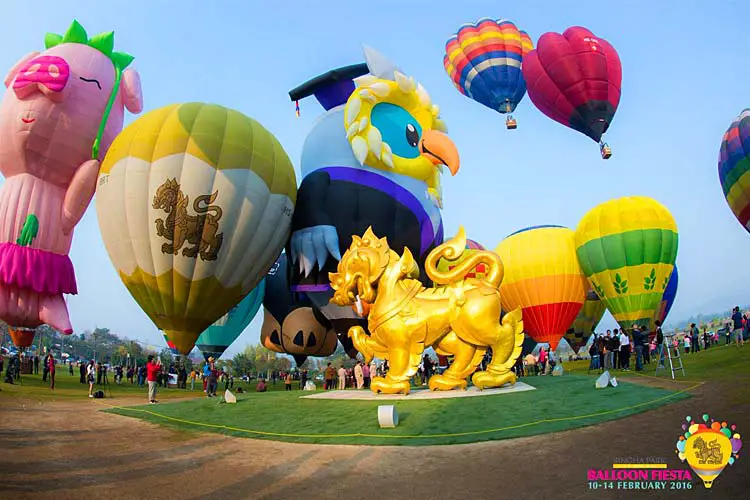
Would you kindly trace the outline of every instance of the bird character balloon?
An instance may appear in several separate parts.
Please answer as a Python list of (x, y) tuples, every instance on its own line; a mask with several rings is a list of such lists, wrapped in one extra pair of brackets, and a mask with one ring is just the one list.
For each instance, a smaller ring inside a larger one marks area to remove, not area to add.
[(602, 157), (607, 160), (611, 155), (611, 148), (602, 140), (602, 136), (608, 129), (619, 104), (621, 93), (622, 67), (618, 54), (610, 43), (583, 27), (570, 27), (561, 34), (551, 32), (543, 34), (538, 41), (537, 47), (524, 57), (522, 69), (530, 98), (539, 110), (550, 118), (587, 136), (599, 143)]
[(0, 105), (0, 171), (5, 178), (0, 194), (0, 316), (13, 328), (31, 330), (45, 323), (67, 335), (73, 331), (63, 294), (74, 294), (78, 292), (73, 265), (68, 255), (75, 227), (83, 216), (94, 194), (101, 160), (123, 125), (124, 108), (136, 114), (142, 110), (142, 97), (138, 72), (128, 67), (134, 57), (113, 50), (114, 33), (103, 33), (89, 38), (84, 28), (74, 20), (64, 35), (46, 34), (44, 51), (31, 53), (18, 60), (5, 77), (6, 92)]
[(333, 294), (328, 275), (336, 270), (337, 261), (350, 245), (354, 234), (361, 235), (370, 226), (398, 249), (407, 247), (421, 262), (432, 248), (443, 241), (441, 212), (441, 174), (445, 166), (453, 175), (459, 170), (459, 157), (456, 147), (444, 132), (445, 127), (426, 90), (375, 50), (365, 49), (366, 63), (337, 69), (320, 76), (290, 92), (291, 99), (296, 100), (314, 94), (327, 111), (317, 122), (306, 138), (302, 152), (301, 168), (303, 177), (292, 225), (293, 232), (287, 251), (292, 269), (290, 277), (293, 292), (304, 292), (320, 311), (333, 323), (342, 343), (351, 355), (356, 355), (346, 331), (353, 325), (366, 326), (366, 320), (354, 309), (328, 303)]
[(593, 288), (623, 329), (630, 330), (633, 324), (648, 327), (658, 309), (673, 270), (678, 248), (678, 234), (675, 220), (667, 208), (652, 198), (639, 196), (633, 196), (610, 200), (597, 206), (584, 215), (575, 232), (575, 241), (578, 258), (585, 275)]
[(745, 229), (750, 233), (750, 109), (744, 109), (732, 123), (723, 136), (720, 149), (718, 166), (719, 178), (724, 195), (730, 208), (735, 216)]
[(251, 322), (262, 304), (265, 292), (265, 280), (262, 280), (242, 301), (204, 331), (196, 341), (196, 345), (207, 361), (209, 357), (219, 358), (234, 341), (238, 338)]
[(503, 114), (507, 113), (506, 126), (509, 130), (517, 128), (517, 123), (511, 114), (526, 94), (526, 85), (521, 69), (523, 59), (529, 51), (533, 49), (533, 44), (528, 34), (518, 29), (513, 22), (506, 20), (495, 20), (488, 18), (483, 18), (474, 23), (465, 24), (446, 42), (444, 61), (445, 70), (456, 88), (463, 94), (491, 109)]
[(317, 310), (306, 296), (289, 290), (287, 257), (283, 252), (266, 277), (267, 291), (263, 301), (264, 311), (264, 319), (261, 331), (261, 344), (271, 351), (292, 355), (298, 367), (304, 363), (308, 356), (323, 357), (333, 354), (338, 344), (337, 336), (330, 322)]
[(276, 138), (258, 122), (239, 112), (217, 105), (198, 103), (171, 104), (150, 112), (128, 126), (115, 140), (102, 166), (97, 189), (97, 215), (106, 249), (125, 286), (154, 324), (163, 331), (181, 354), (188, 354), (201, 333), (235, 306), (255, 288), (273, 264), (288, 238), (296, 194), (296, 179), (291, 161)]

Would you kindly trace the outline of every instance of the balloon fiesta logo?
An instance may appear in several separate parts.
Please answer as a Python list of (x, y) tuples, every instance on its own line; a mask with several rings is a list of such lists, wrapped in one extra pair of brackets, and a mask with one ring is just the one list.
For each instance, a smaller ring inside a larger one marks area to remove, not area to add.
[(727, 464), (732, 465), (739, 458), (738, 454), (742, 446), (741, 435), (736, 432), (736, 425), (728, 425), (726, 421), (720, 422), (704, 414), (702, 418), (704, 423), (693, 422), (691, 416), (687, 416), (682, 426), (684, 434), (680, 436), (676, 444), (676, 452), (681, 461), (687, 460), (688, 464), (701, 479), (706, 488), (711, 488), (715, 479), (719, 476)]

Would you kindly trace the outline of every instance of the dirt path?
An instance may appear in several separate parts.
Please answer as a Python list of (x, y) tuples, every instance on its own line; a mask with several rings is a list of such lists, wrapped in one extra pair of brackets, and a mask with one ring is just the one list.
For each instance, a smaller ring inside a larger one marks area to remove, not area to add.
[[(675, 426), (686, 414), (699, 415), (706, 412), (732, 420), (750, 436), (750, 401), (737, 401), (732, 396), (732, 384), (707, 383), (694, 391), (694, 398), (625, 419), (583, 429), (528, 438), (458, 446), (430, 447), (379, 447), (300, 445), (220, 436), (216, 434), (176, 431), (135, 419), (99, 412), (101, 402), (43, 402), (17, 398), (0, 398), (0, 498), (68, 499), (119, 498), (156, 499), (348, 499), (455, 499), (514, 498), (522, 499), (643, 498), (644, 492), (588, 491), (585, 472), (590, 468), (609, 468), (617, 456), (664, 456), (672, 468), (680, 466), (673, 449), (679, 427)], [(666, 497), (701, 498), (744, 498), (750, 484), (750, 455), (745, 456), (722, 474), (711, 493), (698, 484), (692, 491), (670, 492)], [(118, 400), (117, 404), (138, 404), (140, 400)], [(663, 493), (652, 492), (647, 496), (665, 498)]]

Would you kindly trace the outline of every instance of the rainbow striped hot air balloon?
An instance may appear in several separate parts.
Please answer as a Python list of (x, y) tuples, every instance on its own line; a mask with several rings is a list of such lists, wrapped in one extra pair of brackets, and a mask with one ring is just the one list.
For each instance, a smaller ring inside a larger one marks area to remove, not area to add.
[(505, 274), (500, 290), (503, 308), (506, 312), (522, 307), (525, 330), (537, 343), (549, 343), (551, 349), (555, 350), (560, 340), (578, 314), (585, 300), (588, 286), (576, 256), (573, 230), (564, 227), (547, 225), (527, 228), (512, 234), (500, 243), (495, 251), (499, 254), (504, 264)]
[(593, 289), (589, 289), (586, 295), (586, 299), (581, 309), (565, 335), (565, 339), (577, 355), (579, 350), (586, 345), (590, 336), (603, 317), (606, 307)]
[[(462, 25), (456, 34), (449, 38), (446, 44), (444, 63), (445, 70), (459, 92), (491, 109), (501, 113), (512, 113), (526, 93), (526, 85), (521, 69), (523, 58), (534, 46), (528, 34), (518, 29), (512, 21), (483, 18), (476, 22)], [(516, 122), (510, 114), (505, 121), (508, 129), (516, 129)]]
[(580, 222), (575, 234), (577, 253), (582, 268), (591, 285), (623, 329), (630, 330), (633, 324), (648, 326), (658, 309), (673, 270), (678, 246), (677, 224), (668, 209), (652, 198), (634, 196), (611, 200), (599, 205), (587, 213)]
[(170, 353), (174, 355), (178, 355), (180, 354), (173, 342), (169, 339), (165, 333), (163, 333), (163, 336), (168, 349), (169, 349)]
[(143, 310), (181, 354), (188, 354), (203, 331), (225, 314), (257, 286), (280, 253), (289, 236), (296, 195), (296, 180), (292, 163), (276, 138), (259, 123), (239, 112), (221, 106), (201, 103), (186, 103), (167, 106), (151, 111), (125, 128), (115, 139), (102, 164), (96, 191), (97, 215), (106, 249), (124, 284)]
[(718, 165), (719, 177), (724, 195), (733, 213), (746, 230), (750, 233), (750, 109), (745, 109), (732, 123), (723, 136), (720, 151)]

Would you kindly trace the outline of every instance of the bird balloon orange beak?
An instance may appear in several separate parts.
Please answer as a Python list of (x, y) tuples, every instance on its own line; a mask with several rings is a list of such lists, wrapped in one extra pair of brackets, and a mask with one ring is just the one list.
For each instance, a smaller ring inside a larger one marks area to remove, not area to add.
[(422, 155), (431, 161), (434, 165), (445, 165), (450, 171), (452, 175), (456, 174), (460, 167), (460, 158), (456, 146), (449, 137), (445, 134), (436, 130), (425, 130), (419, 143), (419, 149)]

